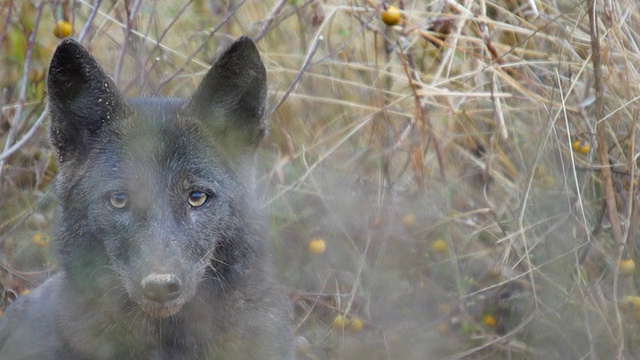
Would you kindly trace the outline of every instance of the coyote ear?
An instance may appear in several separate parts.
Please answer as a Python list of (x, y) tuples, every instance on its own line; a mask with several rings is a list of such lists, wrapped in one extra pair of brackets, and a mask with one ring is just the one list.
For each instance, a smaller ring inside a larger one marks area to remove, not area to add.
[(266, 132), (266, 126), (263, 120), (266, 95), (266, 71), (259, 54), (258, 50), (252, 40), (244, 36), (234, 42), (220, 57), (209, 71), (192, 97), (186, 104), (183, 110), (185, 115), (194, 115), (213, 128), (215, 134), (233, 147), (248, 146), (255, 148)]
[(101, 128), (112, 123), (116, 119), (126, 113), (127, 109), (123, 99), (111, 78), (107, 76), (95, 60), (81, 44), (71, 38), (67, 38), (58, 45), (50, 62), (47, 87), (51, 120), (50, 135), (53, 144), (56, 148), (61, 162), (65, 161), (69, 156), (73, 157), (86, 153), (87, 148), (91, 145), (92, 139)]

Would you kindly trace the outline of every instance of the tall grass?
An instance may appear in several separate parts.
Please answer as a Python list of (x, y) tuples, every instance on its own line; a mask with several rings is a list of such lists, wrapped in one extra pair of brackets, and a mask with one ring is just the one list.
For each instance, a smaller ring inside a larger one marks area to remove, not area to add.
[[(280, 281), (289, 289), (302, 358), (309, 359), (613, 359), (631, 359), (640, 357), (638, 275), (626, 265), (637, 258), (637, 142), (640, 53), (640, 9), (635, 1), (514, 0), (356, 1), (311, 0), (239, 1), (28, 1), (0, 0), (0, 279), (3, 306), (42, 281), (56, 268), (47, 241), (54, 210), (50, 183), (56, 171), (55, 155), (47, 141), (44, 86), (48, 61), (58, 41), (52, 30), (60, 19), (72, 24), (72, 36), (81, 39), (127, 95), (189, 96), (220, 50), (244, 33), (256, 40), (269, 74), (270, 132), (260, 153), (260, 198), (271, 225), (270, 239)], [(401, 9), (401, 22), (388, 27), (380, 17), (390, 4)], [(319, 255), (308, 247), (313, 238), (323, 240), (327, 249)]]

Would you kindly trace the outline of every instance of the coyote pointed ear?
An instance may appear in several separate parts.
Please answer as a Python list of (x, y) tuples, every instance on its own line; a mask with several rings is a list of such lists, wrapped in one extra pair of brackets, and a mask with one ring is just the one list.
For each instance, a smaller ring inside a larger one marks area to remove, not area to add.
[(209, 71), (192, 97), (186, 104), (183, 110), (185, 115), (194, 115), (213, 129), (213, 133), (217, 136), (227, 145), (231, 145), (238, 151), (242, 147), (255, 148), (266, 132), (266, 124), (263, 120), (267, 87), (266, 82), (266, 71), (259, 54), (258, 50), (252, 40), (244, 36), (234, 42), (220, 57)]
[(80, 43), (68, 37), (58, 45), (50, 63), (47, 86), (51, 119), (50, 134), (51, 139), (58, 152), (59, 159), (61, 163), (72, 157), (81, 156), (86, 153), (96, 133), (104, 127), (110, 125), (127, 112), (127, 108), (122, 97), (110, 77), (107, 76), (95, 60)]

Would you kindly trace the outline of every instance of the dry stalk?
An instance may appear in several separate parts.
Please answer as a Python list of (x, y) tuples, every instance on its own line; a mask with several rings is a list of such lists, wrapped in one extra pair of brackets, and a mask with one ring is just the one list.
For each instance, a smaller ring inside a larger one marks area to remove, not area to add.
[[(398, 51), (406, 76), (414, 96), (414, 116), (416, 120), (415, 126), (420, 128), (422, 138), (424, 138), (425, 127), (428, 129), (434, 142), (434, 146), (439, 167), (442, 181), (446, 181), (444, 159), (441, 142), (434, 130), (429, 117), (425, 106), (423, 106), (419, 92), (420, 85), (416, 84), (409, 70), (406, 57), (402, 51)], [(421, 148), (412, 155), (415, 168), (422, 168), (423, 158), (423, 149)], [(423, 181), (425, 179), (420, 178), (418, 182), (420, 187), (424, 186)]]
[(267, 18), (264, 22), (263, 26), (256, 36), (254, 40), (257, 42), (261, 40), (267, 33), (272, 22), (273, 22), (274, 18), (278, 16), (286, 3), (286, 0), (280, 0), (274, 5), (273, 9)]
[[(13, 118), (10, 129), (5, 142), (3, 152), (7, 152), (13, 144), (18, 133), (24, 126), (22, 118), (22, 114), (27, 97), (28, 77), (36, 40), (37, 31), (33, 31), (29, 34), (26, 50), (24, 66), (19, 88), (18, 106)], [(36, 16), (34, 23), (34, 28), (37, 28), (41, 18), (46, 1), (41, 1), (38, 6)], [(5, 162), (3, 158), (0, 162), (0, 182), (3, 181), (3, 174), (5, 167)]]
[[(602, 63), (597, 12), (596, 0), (588, 0), (588, 14), (589, 18), (593, 68), (594, 76), (595, 100), (596, 135), (598, 147), (598, 153), (601, 165), (601, 169), (600, 173), (605, 197), (605, 204), (612, 229), (614, 240), (620, 250), (623, 243), (622, 233), (617, 210), (617, 206), (613, 186), (612, 174), (609, 161), (607, 141), (606, 140), (604, 116), (604, 95), (602, 67)], [(624, 349), (624, 336), (623, 332), (620, 312), (617, 303), (617, 287), (618, 272), (616, 267), (614, 278), (614, 286), (613, 297), (616, 320), (617, 334), (616, 338), (618, 349), (617, 358), (622, 360)]]
[(613, 182), (608, 153), (608, 147), (605, 132), (606, 123), (602, 120), (604, 117), (604, 95), (601, 51), (599, 39), (599, 31), (597, 23), (596, 3), (595, 0), (589, 0), (589, 8), (590, 30), (592, 53), (592, 58), (594, 77), (595, 101), (596, 135), (598, 146), (598, 153), (601, 165), (601, 171), (600, 171), (605, 197), (605, 205), (607, 209), (607, 213), (612, 227), (612, 231), (615, 242), (619, 247), (623, 242), (622, 235), (613, 186)]

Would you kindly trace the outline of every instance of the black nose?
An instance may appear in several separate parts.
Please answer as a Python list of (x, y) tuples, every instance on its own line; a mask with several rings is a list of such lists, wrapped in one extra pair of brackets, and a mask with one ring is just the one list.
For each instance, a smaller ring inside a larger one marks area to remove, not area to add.
[(148, 299), (156, 302), (163, 303), (173, 300), (180, 296), (181, 292), (181, 281), (173, 274), (162, 274), (152, 273), (144, 278), (141, 283), (144, 295)]

